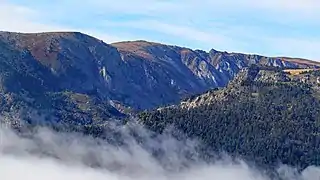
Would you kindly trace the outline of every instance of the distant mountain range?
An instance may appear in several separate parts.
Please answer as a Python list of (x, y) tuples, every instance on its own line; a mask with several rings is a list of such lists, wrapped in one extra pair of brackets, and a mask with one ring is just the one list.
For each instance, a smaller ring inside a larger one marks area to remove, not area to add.
[(278, 57), (268, 57), (235, 53), (220, 52), (213, 49), (209, 52), (145, 41), (136, 41), (107, 44), (93, 37), (77, 32), (58, 32), (25, 34), (10, 32), (0, 32), (0, 81), (1, 107), (0, 111), (3, 115), (9, 113), (26, 113), (23, 108), (33, 108), (35, 112), (31, 115), (27, 112), (31, 118), (34, 114), (38, 116), (50, 114), (46, 119), (54, 117), (60, 122), (80, 124), (85, 124), (103, 121), (112, 117), (120, 117), (133, 112), (178, 103), (182, 99), (195, 94), (199, 94), (218, 87), (225, 87), (236, 75), (240, 70), (253, 64), (283, 68), (315, 68), (320, 67), (320, 62), (296, 58)]

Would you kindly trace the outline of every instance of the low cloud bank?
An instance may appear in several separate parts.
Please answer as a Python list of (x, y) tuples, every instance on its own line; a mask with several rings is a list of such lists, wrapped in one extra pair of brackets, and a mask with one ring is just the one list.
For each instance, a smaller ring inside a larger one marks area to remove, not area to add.
[[(57, 133), (45, 128), (40, 128), (31, 135), (20, 136), (10, 129), (5, 127), (0, 128), (0, 179), (11, 180), (44, 180), (127, 180), (147, 180), (151, 179), (160, 180), (267, 180), (274, 180), (262, 171), (249, 166), (243, 161), (234, 162), (226, 158), (213, 164), (209, 164), (197, 160), (197, 154), (194, 150), (197, 144), (193, 141), (178, 141), (168, 135), (163, 135), (156, 138), (151, 138), (151, 133), (136, 124), (129, 127), (125, 126), (115, 129), (125, 140), (125, 146), (120, 146), (101, 140), (75, 133)], [(286, 180), (320, 180), (320, 168), (316, 167), (310, 167), (299, 173), (293, 168), (282, 165), (278, 171), (282, 178)], [(132, 136), (132, 127), (137, 131), (141, 142)], [(161, 158), (154, 158), (154, 152), (158, 152)]]

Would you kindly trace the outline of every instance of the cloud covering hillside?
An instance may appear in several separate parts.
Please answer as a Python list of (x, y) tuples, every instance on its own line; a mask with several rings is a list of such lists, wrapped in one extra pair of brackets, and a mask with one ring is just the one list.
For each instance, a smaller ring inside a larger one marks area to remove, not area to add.
[[(99, 140), (77, 134), (57, 133), (41, 128), (31, 135), (18, 136), (15, 132), (7, 128), (2, 127), (0, 131), (1, 133), (0, 154), (0, 178), (8, 180), (18, 180), (25, 179), (40, 180), (44, 179), (51, 180), (88, 180), (92, 179), (101, 180), (145, 180), (149, 179), (168, 180), (191, 180), (195, 179), (200, 180), (271, 180), (263, 171), (253, 167), (248, 166), (245, 162), (239, 161), (232, 161), (226, 158), (209, 165), (203, 162), (195, 161), (187, 166), (182, 165), (188, 161), (181, 153), (188, 151), (193, 151), (195, 143), (191, 141), (179, 142), (168, 136), (163, 136), (157, 141), (149, 141), (149, 147), (157, 148), (164, 151), (163, 159), (159, 161), (154, 158), (147, 149), (140, 146), (138, 142), (131, 137), (125, 127), (120, 127), (117, 131), (121, 132), (122, 136), (126, 138), (126, 148), (115, 146)], [(317, 180), (320, 176), (320, 169), (315, 167), (309, 167), (301, 173), (297, 173), (294, 169), (282, 165), (279, 169), (279, 173), (285, 180)], [(140, 133), (140, 136), (148, 139), (150, 134), (140, 126), (134, 125)]]

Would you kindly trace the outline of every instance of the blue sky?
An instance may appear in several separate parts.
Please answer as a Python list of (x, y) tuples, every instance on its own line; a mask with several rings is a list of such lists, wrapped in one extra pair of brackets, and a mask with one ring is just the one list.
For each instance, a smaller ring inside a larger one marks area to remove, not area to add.
[(80, 31), (97, 37), (108, 43), (119, 41), (141, 39), (188, 47), (195, 49), (202, 49), (207, 51), (212, 48), (223, 51), (234, 52), (254, 53), (271, 56), (292, 56), (320, 60), (320, 0), (270, 0), (263, 2), (256, 0), (151, 0), (92, 0), (88, 1), (70, 0), (0, 0), (0, 30), (24, 32), (59, 31)]

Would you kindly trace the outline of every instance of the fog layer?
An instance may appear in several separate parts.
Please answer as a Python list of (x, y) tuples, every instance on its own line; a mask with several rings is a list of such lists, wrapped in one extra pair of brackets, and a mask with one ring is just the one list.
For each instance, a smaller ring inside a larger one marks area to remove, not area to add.
[[(101, 180), (144, 180), (151, 179), (166, 180), (166, 179), (175, 180), (272, 180), (260, 169), (250, 167), (244, 162), (240, 160), (235, 162), (227, 158), (217, 161), (213, 164), (209, 164), (197, 160), (197, 154), (193, 151), (196, 144), (194, 141), (179, 141), (167, 135), (156, 138), (150, 138), (150, 133), (141, 127), (136, 125), (135, 127), (144, 143), (137, 141), (129, 134), (125, 126), (117, 129), (125, 139), (125, 146), (119, 146), (111, 144), (104, 140), (95, 139), (91, 137), (75, 133), (58, 133), (45, 128), (40, 128), (31, 135), (25, 136), (17, 135), (13, 130), (4, 127), (0, 128), (0, 179), (11, 180)], [(320, 180), (320, 169), (316, 167), (309, 167), (299, 174), (294, 168), (281, 165), (278, 171), (282, 178), (288, 180)], [(162, 152), (161, 159), (154, 158), (152, 151), (157, 150)], [(194, 157), (193, 161), (185, 157), (186, 153)]]

